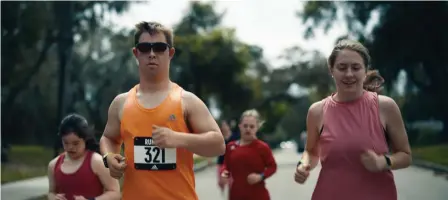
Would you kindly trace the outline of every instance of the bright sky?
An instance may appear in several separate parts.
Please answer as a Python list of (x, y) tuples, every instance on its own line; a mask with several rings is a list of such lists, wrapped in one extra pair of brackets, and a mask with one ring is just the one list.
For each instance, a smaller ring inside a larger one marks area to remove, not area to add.
[[(336, 39), (347, 32), (345, 24), (342, 21), (337, 24), (339, 27), (333, 29), (325, 35), (321, 30), (314, 39), (308, 40), (303, 39), (303, 35), (305, 27), (301, 24), (301, 19), (296, 16), (296, 12), (302, 7), (302, 2), (298, 0), (283, 0), (279, 1), (265, 0), (225, 0), (216, 2), (216, 10), (219, 12), (227, 11), (222, 24), (223, 26), (236, 28), (237, 37), (244, 42), (260, 46), (264, 49), (265, 57), (277, 68), (280, 64), (276, 58), (287, 48), (296, 45), (300, 46), (306, 50), (312, 50), (317, 49), (322, 52), (327, 56), (329, 55)], [(171, 27), (179, 22), (182, 16), (187, 12), (189, 0), (152, 0), (151, 2), (131, 5), (129, 11), (119, 16), (112, 16), (112, 20), (120, 27), (125, 27), (132, 28), (137, 23), (141, 21), (158, 21), (166, 25)]]
[[(279, 1), (265, 0), (222, 0), (215, 3), (215, 9), (220, 13), (226, 11), (222, 24), (223, 26), (235, 28), (237, 37), (242, 41), (253, 45), (257, 45), (263, 48), (265, 57), (274, 68), (281, 67), (282, 63), (277, 57), (281, 55), (286, 48), (298, 45), (305, 50), (318, 50), (326, 56), (330, 54), (336, 39), (341, 36), (347, 33), (345, 22), (339, 22), (326, 34), (318, 30), (314, 39), (306, 40), (303, 37), (305, 28), (302, 24), (301, 19), (295, 15), (302, 7), (303, 2), (296, 0), (283, 0)], [(157, 21), (165, 25), (172, 27), (179, 22), (188, 10), (189, 0), (153, 0), (150, 2), (131, 5), (128, 11), (119, 16), (115, 15), (110, 16), (113, 23), (117, 25), (117, 29), (125, 27), (128, 28), (133, 28), (135, 24), (141, 21)], [(211, 112), (216, 117), (220, 117), (220, 111), (215, 107), (218, 105), (210, 105)], [(292, 93), (298, 94), (301, 90), (295, 86), (295, 88), (290, 88)], [(211, 103), (215, 104), (213, 100)]]

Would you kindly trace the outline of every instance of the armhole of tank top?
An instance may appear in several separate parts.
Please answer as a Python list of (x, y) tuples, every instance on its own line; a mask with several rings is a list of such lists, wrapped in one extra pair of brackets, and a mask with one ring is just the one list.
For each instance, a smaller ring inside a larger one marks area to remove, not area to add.
[(321, 117), (322, 125), (319, 131), (319, 136), (321, 136), (324, 128), (324, 118), (326, 107), (328, 103), (329, 97), (327, 97), (326, 99), (325, 97), (322, 107), (322, 113)]
[[(135, 86), (130, 90), (128, 91), (128, 95), (122, 104), (120, 109), (121, 109), (121, 118), (120, 115), (120, 111), (119, 112), (119, 116), (118, 116), (120, 124), (120, 131), (121, 129), (121, 128), (124, 124), (122, 123), (124, 122), (123, 118), (125, 117), (125, 113), (127, 105), (133, 102), (135, 97), (136, 91), (136, 86)], [(120, 132), (120, 137), (121, 135), (121, 131)]]
[(53, 171), (53, 173), (55, 173), (62, 163), (63, 160), (65, 156), (65, 154), (63, 153), (59, 155), (55, 164)]
[(384, 127), (381, 121), (381, 115), (380, 102), (378, 93), (374, 92), (372, 92), (376, 99), (377, 105), (378, 120), (381, 128), (382, 128), (385, 138), (386, 142), (386, 144), (390, 149), (390, 143), (391, 145), (389, 135), (385, 126)]
[(93, 174), (97, 175), (94, 169), (93, 165), (94, 165), (93, 161), (93, 157), (95, 152), (93, 151), (89, 151), (88, 150), (86, 159), (88, 159), (88, 163), (87, 163), (89, 168)]
[(179, 98), (181, 109), (181, 113), (184, 120), (185, 124), (187, 128), (190, 133), (193, 133), (192, 128), (188, 119), (187, 112), (183, 109), (186, 109), (186, 107), (184, 107), (183, 97), (185, 90), (181, 87), (178, 85), (177, 84), (177, 88), (179, 91)]

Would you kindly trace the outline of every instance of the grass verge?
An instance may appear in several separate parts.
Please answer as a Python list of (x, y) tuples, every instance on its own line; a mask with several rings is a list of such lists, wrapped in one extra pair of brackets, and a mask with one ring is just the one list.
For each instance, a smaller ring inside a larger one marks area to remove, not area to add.
[(446, 166), (448, 167), (448, 144), (440, 144), (438, 145), (433, 145), (429, 146), (419, 147), (412, 148), (412, 153), (414, 158), (427, 161)]
[(44, 176), (47, 174), (47, 167), (50, 160), (52, 159), (53, 153), (51, 149), (38, 146), (11, 146), (8, 163), (2, 163), (1, 176), (1, 184), (8, 182), (26, 179), (35, 177)]

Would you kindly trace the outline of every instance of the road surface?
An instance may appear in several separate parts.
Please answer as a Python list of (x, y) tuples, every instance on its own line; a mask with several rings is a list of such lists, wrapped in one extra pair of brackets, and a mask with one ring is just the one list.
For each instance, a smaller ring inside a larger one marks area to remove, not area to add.
[[(275, 150), (275, 157), (278, 164), (278, 169), (277, 173), (267, 180), (267, 185), (270, 192), (272, 200), (310, 200), (313, 190), (317, 180), (317, 176), (320, 169), (319, 166), (313, 171), (305, 185), (299, 185), (294, 182), (292, 177), (295, 169), (296, 162), (300, 156), (295, 152), (295, 148), (293, 147), (290, 149)], [(414, 167), (410, 167), (406, 169), (394, 171), (395, 179), (398, 190), (399, 200), (448, 200), (448, 180), (440, 176), (435, 176), (432, 171)], [(5, 185), (2, 184), (1, 199), (10, 200), (25, 200), (31, 197), (40, 196), (44, 194), (48, 191), (48, 182), (45, 176), (33, 179)], [(196, 173), (196, 189), (199, 196), (199, 200), (222, 200), (226, 199), (221, 194), (216, 183), (216, 167), (209, 167), (204, 170)]]
[[(296, 162), (300, 156), (296, 153), (294, 148), (290, 149), (283, 149), (276, 152), (275, 155), (279, 167), (277, 173), (267, 180), (267, 186), (271, 195), (271, 200), (310, 200), (317, 178), (320, 167), (316, 167), (305, 184), (301, 185), (296, 184), (293, 179), (293, 174)], [(399, 200), (448, 200), (448, 180), (440, 176), (435, 176), (433, 172), (424, 169), (413, 167), (408, 167), (410, 168), (394, 171), (394, 174), (397, 187)], [(222, 200), (226, 199), (221, 194), (216, 183), (216, 168), (211, 167), (196, 174), (196, 186), (199, 197), (199, 200)]]

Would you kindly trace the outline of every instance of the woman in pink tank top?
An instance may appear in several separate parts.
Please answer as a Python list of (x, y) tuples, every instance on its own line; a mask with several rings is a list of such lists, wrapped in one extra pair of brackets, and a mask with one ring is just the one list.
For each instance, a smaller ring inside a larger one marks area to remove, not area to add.
[(65, 117), (62, 121), (59, 130), (59, 135), (62, 140), (65, 152), (52, 160), (49, 164), (48, 176), (49, 182), (49, 189), (48, 200), (90, 200), (94, 199), (99, 200), (116, 200), (120, 199), (120, 190), (118, 180), (114, 179), (109, 175), (109, 171), (104, 166), (101, 155), (97, 153), (98, 149), (98, 145), (95, 140), (93, 130), (89, 128), (87, 121), (84, 117), (76, 114), (72, 114)]
[[(334, 48), (328, 60), (329, 70), (335, 82), (337, 91), (330, 96), (310, 106), (307, 118), (307, 137), (306, 148), (295, 172), (295, 181), (301, 184), (305, 182), (310, 172), (316, 165), (320, 157), (322, 167), (319, 176), (318, 181), (312, 196), (312, 200), (397, 200), (397, 194), (393, 176), (391, 170), (406, 168), (411, 164), (411, 152), (406, 132), (399, 108), (393, 99), (376, 93), (379, 89), (384, 80), (379, 75), (377, 71), (370, 71), (370, 57), (366, 48), (357, 41), (341, 40)], [(387, 141), (390, 141), (391, 151), (389, 150)]]

